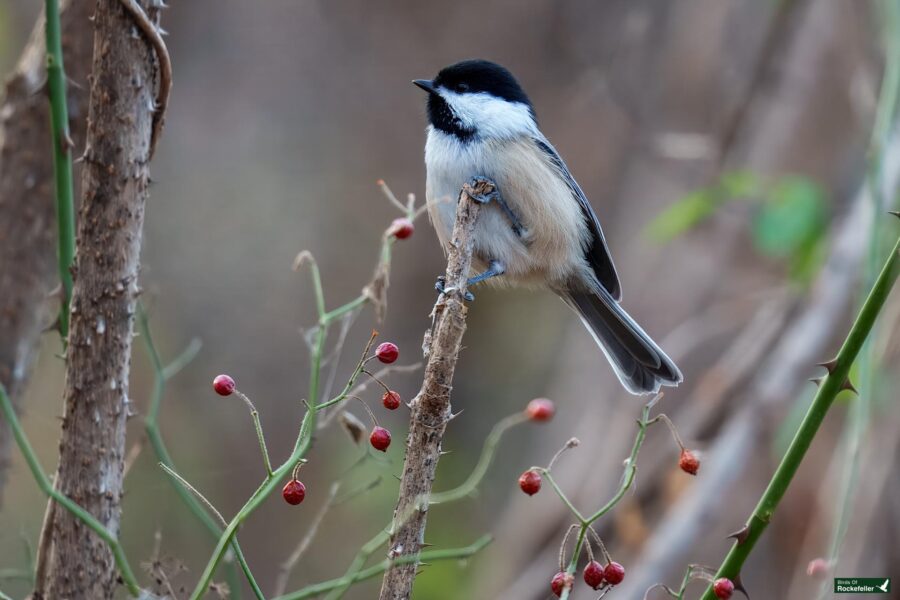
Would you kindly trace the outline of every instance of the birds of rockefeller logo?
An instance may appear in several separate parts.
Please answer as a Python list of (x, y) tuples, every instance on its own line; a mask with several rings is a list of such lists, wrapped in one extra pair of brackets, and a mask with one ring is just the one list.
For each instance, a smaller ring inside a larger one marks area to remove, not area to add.
[(834, 593), (867, 594), (874, 594), (889, 593), (891, 590), (891, 578), (834, 578)]

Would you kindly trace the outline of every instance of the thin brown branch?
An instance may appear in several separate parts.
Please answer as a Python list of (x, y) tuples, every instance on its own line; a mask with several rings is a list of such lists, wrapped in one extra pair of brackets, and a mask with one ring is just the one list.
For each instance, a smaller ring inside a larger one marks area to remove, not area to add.
[[(429, 500), (436, 469), (441, 453), (441, 443), (451, 411), (450, 396), (456, 363), (466, 325), (466, 308), (464, 298), (474, 245), (473, 233), (480, 206), (471, 195), (489, 193), (494, 188), (488, 181), (478, 181), (474, 187), (465, 184), (460, 194), (445, 278), (445, 292), (440, 295), (432, 312), (432, 327), (426, 332), (424, 345), (427, 361), (422, 388), (412, 405), (404, 466), (389, 544), (389, 557), (417, 556), (423, 546)], [(405, 600), (409, 598), (418, 568), (418, 560), (394, 564), (385, 572), (380, 595), (380, 600)]]

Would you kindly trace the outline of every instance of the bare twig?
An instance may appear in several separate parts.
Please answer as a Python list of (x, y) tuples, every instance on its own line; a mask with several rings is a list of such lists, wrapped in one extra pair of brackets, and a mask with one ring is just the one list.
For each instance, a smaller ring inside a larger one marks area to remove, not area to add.
[(395, 558), (404, 557), (403, 561), (395, 561), (385, 573), (380, 594), (381, 600), (409, 599), (418, 567), (417, 556), (423, 544), (428, 505), (447, 421), (450, 416), (450, 393), (457, 359), (465, 329), (466, 309), (464, 299), (474, 244), (473, 233), (480, 206), (471, 196), (491, 192), (494, 186), (486, 181), (478, 181), (473, 188), (466, 184), (460, 193), (445, 279), (445, 293), (441, 294), (432, 312), (433, 322), (430, 332), (426, 332), (427, 362), (422, 388), (412, 405), (406, 455), (398, 500), (394, 515), (395, 522), (401, 515), (410, 515), (403, 523), (392, 528), (390, 539), (390, 555)]

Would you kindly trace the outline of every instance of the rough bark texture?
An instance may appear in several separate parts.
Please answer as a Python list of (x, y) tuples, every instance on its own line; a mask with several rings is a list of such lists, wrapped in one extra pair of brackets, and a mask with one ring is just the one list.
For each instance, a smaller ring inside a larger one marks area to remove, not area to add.
[[(63, 420), (57, 488), (93, 514), (115, 535), (119, 528), (133, 318), (138, 292), (139, 259), (145, 203), (149, 184), (148, 164), (153, 126), (157, 69), (153, 50), (120, 0), (98, 0), (95, 16), (93, 71), (81, 203), (79, 213)], [(64, 510), (56, 510), (52, 525), (52, 545), (48, 553), (43, 584), (43, 597), (56, 599), (113, 598), (117, 578), (112, 554), (106, 544)]]
[[(422, 388), (413, 403), (403, 471), (388, 555), (392, 558), (418, 553), (423, 545), (429, 501), (446, 425), (451, 416), (450, 398), (454, 373), (464, 331), (467, 309), (463, 301), (473, 253), (473, 232), (480, 206), (471, 196), (488, 194), (494, 187), (488, 182), (480, 181), (472, 188), (466, 184), (460, 194), (445, 278), (445, 293), (440, 295), (432, 313), (433, 321), (431, 329), (426, 333), (423, 347), (427, 361)], [(409, 599), (419, 563), (415, 562), (393, 565), (384, 575), (380, 596), (381, 600)]]
[[(37, 352), (42, 331), (52, 320), (57, 305), (47, 297), (58, 283), (56, 251), (56, 232), (53, 171), (48, 101), (43, 89), (46, 79), (44, 24), (40, 18), (15, 70), (6, 82), (6, 94), (0, 109), (0, 291), (0, 379), (15, 404), (20, 399)], [(72, 0), (61, 4), (62, 41), (67, 75), (74, 84), (67, 88), (71, 135), (77, 149), (82, 147), (86, 123), (87, 79), (91, 64), (92, 38), (89, 17), (93, 3), (89, 0)], [(0, 422), (0, 501), (6, 476), (11, 446), (10, 430), (5, 422)]]

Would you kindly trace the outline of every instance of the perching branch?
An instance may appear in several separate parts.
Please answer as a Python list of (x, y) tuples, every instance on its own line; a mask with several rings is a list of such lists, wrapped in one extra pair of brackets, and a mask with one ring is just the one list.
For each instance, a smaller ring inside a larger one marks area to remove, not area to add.
[[(742, 566), (767, 526), (798, 469), (836, 396), (849, 384), (848, 376), (850, 369), (873, 326), (900, 272), (900, 239), (899, 237), (868, 296), (835, 360), (822, 364), (829, 371), (819, 385), (818, 391), (796, 434), (764, 493), (741, 534), (719, 568), (715, 578), (724, 577), (734, 581), (739, 578)], [(713, 591), (709, 586), (701, 600), (716, 600)]]
[(473, 233), (480, 206), (471, 196), (493, 192), (493, 184), (479, 180), (474, 187), (465, 185), (460, 193), (445, 279), (445, 293), (441, 294), (432, 311), (433, 323), (425, 338), (427, 361), (422, 388), (412, 405), (404, 466), (391, 534), (389, 555), (396, 559), (384, 575), (380, 596), (381, 600), (409, 599), (418, 567), (418, 555), (423, 545), (429, 499), (441, 450), (441, 443), (447, 422), (451, 418), (450, 395), (455, 367), (463, 336), (467, 309), (464, 300), (474, 244)]

